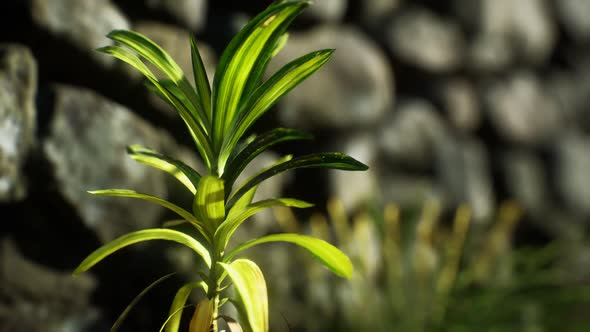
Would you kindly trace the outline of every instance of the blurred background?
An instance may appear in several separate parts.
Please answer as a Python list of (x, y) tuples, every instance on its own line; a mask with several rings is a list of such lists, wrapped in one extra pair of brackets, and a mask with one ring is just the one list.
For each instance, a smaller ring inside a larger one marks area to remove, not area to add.
[[(276, 210), (256, 216), (237, 236), (241, 238), (281, 231), (297, 231), (325, 238), (349, 253), (356, 267), (352, 280), (336, 280), (304, 253), (286, 245), (269, 246), (250, 252), (265, 272), (270, 294), (271, 331), (523, 331), (527, 332), (590, 331), (590, 75), (590, 0), (318, 0), (292, 26), (288, 43), (272, 62), (269, 71), (304, 53), (321, 48), (337, 49), (330, 63), (287, 96), (257, 124), (255, 132), (278, 126), (306, 129), (316, 136), (311, 143), (284, 145), (254, 161), (258, 168), (284, 154), (342, 150), (371, 166), (368, 172), (304, 170), (276, 178), (260, 188), (259, 198), (282, 195), (300, 198), (316, 205), (305, 211)], [(172, 296), (183, 280), (196, 278), (197, 261), (182, 248), (161, 243), (134, 246), (111, 257), (86, 274), (72, 279), (71, 272), (94, 248), (129, 231), (160, 225), (172, 216), (155, 205), (134, 200), (91, 197), (86, 190), (124, 187), (190, 205), (190, 200), (168, 176), (132, 161), (125, 153), (126, 144), (143, 144), (199, 167), (199, 161), (179, 118), (145, 89), (138, 73), (93, 49), (110, 43), (105, 34), (114, 29), (134, 29), (157, 41), (190, 73), (189, 33), (195, 34), (211, 80), (220, 54), (233, 35), (270, 1), (154, 0), (7, 0), (0, 3), (0, 331), (106, 331), (136, 294), (165, 273), (181, 272), (152, 291), (130, 314), (121, 331), (154, 331), (165, 321)]]

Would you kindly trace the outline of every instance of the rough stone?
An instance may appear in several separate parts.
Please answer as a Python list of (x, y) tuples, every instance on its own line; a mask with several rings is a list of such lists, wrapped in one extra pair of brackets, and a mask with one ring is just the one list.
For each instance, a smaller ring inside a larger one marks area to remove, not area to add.
[(556, 174), (554, 174), (558, 192), (565, 203), (566, 207), (573, 213), (579, 216), (590, 217), (590, 179), (587, 172), (590, 168), (590, 136), (572, 132), (559, 140), (555, 147), (557, 162)]
[(489, 222), (493, 215), (496, 204), (495, 197), (492, 187), (492, 182), (491, 171), (489, 167), (488, 155), (484, 145), (479, 141), (475, 139), (467, 139), (461, 140), (455, 139), (440, 145), (436, 155), (437, 161), (436, 171), (438, 180), (445, 193), (450, 206), (457, 206), (458, 204), (465, 203), (472, 209), (474, 221), (481, 223)]
[(526, 144), (541, 144), (553, 138), (561, 128), (563, 120), (556, 101), (551, 96), (544, 88), (536, 76), (530, 72), (518, 72), (508, 79), (495, 82), (484, 93), (484, 99), (486, 110), (495, 129), (503, 138), (511, 142)]
[(562, 24), (570, 35), (576, 40), (580, 42), (586, 41), (590, 39), (590, 2), (583, 0), (559, 0), (555, 2), (556, 12)]
[(37, 86), (37, 64), (29, 49), (22, 45), (11, 44), (7, 45), (0, 45), (0, 201), (13, 201), (22, 199), (26, 194), (25, 177), (22, 170), (29, 149), (33, 146), (35, 138), (35, 132), (36, 110), (34, 102)]
[(85, 331), (99, 318), (99, 312), (89, 304), (92, 291), (96, 288), (96, 280), (88, 275), (82, 275), (74, 279), (71, 274), (50, 269), (34, 262), (30, 261), (20, 253), (13, 241), (4, 237), (0, 242), (0, 330), (4, 331), (25, 332), (65, 331), (80, 332)]
[(130, 231), (154, 226), (162, 209), (155, 204), (134, 199), (117, 197), (97, 197), (86, 193), (86, 190), (124, 188), (165, 198), (166, 192), (164, 173), (134, 161), (126, 155), (126, 146), (132, 144), (140, 144), (165, 153), (162, 148), (170, 138), (160, 131), (154, 128), (125, 108), (98, 95), (91, 91), (65, 86), (55, 86), (55, 96), (54, 115), (49, 127), (50, 131), (42, 146), (44, 155), (51, 165), (58, 191), (72, 206), (80, 216), (87, 227), (95, 231), (102, 241), (108, 241), (119, 235)]
[(124, 14), (108, 0), (83, 1), (73, 0), (32, 0), (31, 5), (32, 16), (34, 22), (56, 36), (66, 40), (82, 51), (85, 52), (104, 65), (113, 65), (115, 58), (104, 56), (94, 51), (95, 48), (113, 44), (110, 40), (105, 37), (112, 29), (129, 29), (130, 25)]
[(402, 0), (364, 0), (360, 2), (361, 7), (360, 12), (361, 19), (364, 24), (370, 27), (374, 27), (378, 26), (400, 6)]
[(464, 39), (459, 26), (452, 21), (439, 16), (425, 9), (419, 8), (413, 8), (402, 12), (397, 16), (392, 17), (390, 23), (386, 29), (388, 48), (402, 61), (425, 70), (438, 73), (458, 69), (463, 60)]
[(380, 189), (384, 202), (389, 202), (397, 204), (404, 207), (421, 207), (424, 202), (431, 199), (442, 203), (446, 201), (443, 190), (440, 185), (430, 177), (425, 175), (405, 174), (398, 172), (387, 173), (384, 171), (380, 178)]
[(500, 36), (491, 34), (479, 34), (467, 45), (467, 57), (466, 61), (467, 65), (470, 69), (479, 73), (498, 72), (506, 68), (513, 62), (515, 57), (514, 52), (506, 39)]
[(304, 16), (324, 22), (337, 22), (341, 21), (344, 17), (348, 4), (348, 0), (322, 0), (315, 3), (303, 12)]
[(471, 82), (466, 79), (459, 78), (455, 78), (444, 82), (440, 89), (439, 93), (443, 108), (446, 114), (447, 119), (454, 128), (462, 132), (472, 132), (478, 129), (480, 125), (482, 116), (481, 113), (480, 104), (477, 93)]
[(338, 128), (355, 126), (360, 127), (369, 126), (375, 123), (391, 108), (394, 95), (392, 69), (381, 50), (359, 31), (351, 27), (323, 26), (304, 33), (292, 33), (286, 46), (271, 62), (268, 73), (276, 71), (282, 65), (306, 53), (325, 48), (336, 48), (336, 52), (324, 67), (284, 97), (280, 103), (279, 117), (286, 125), (298, 127), (334, 127)]
[(332, 150), (343, 152), (364, 163), (369, 166), (369, 170), (362, 172), (352, 172), (332, 170), (329, 172), (330, 190), (330, 194), (335, 198), (342, 201), (343, 204), (348, 211), (352, 211), (360, 207), (368, 201), (379, 200), (379, 187), (378, 149), (376, 142), (377, 139), (373, 133), (363, 132), (348, 136), (339, 142)]
[(161, 10), (167, 12), (185, 27), (193, 31), (199, 31), (205, 26), (207, 17), (207, 0), (145, 0), (147, 6), (154, 10)]
[[(528, 63), (537, 64), (544, 62), (550, 56), (555, 44), (557, 35), (556, 30), (547, 0), (523, 0), (519, 1), (507, 0), (454, 0), (454, 7), (457, 14), (476, 34), (487, 36), (492, 35), (503, 39), (510, 49), (521, 59)], [(487, 47), (504, 47), (504, 42), (495, 42)], [(491, 54), (503, 54), (501, 49), (491, 52)]]
[(432, 166), (437, 145), (448, 136), (443, 120), (439, 115), (433, 105), (427, 101), (419, 99), (413, 99), (400, 102), (396, 107), (397, 111), (387, 119), (383, 121), (383, 124), (379, 131), (379, 146), (384, 156), (394, 165), (403, 165), (414, 168), (425, 169)]

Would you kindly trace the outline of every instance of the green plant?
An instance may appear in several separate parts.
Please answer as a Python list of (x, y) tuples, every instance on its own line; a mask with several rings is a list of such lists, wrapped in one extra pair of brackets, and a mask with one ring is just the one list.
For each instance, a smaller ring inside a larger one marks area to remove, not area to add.
[[(556, 241), (542, 247), (513, 247), (513, 234), (522, 212), (518, 204), (509, 200), (500, 205), (494, 221), (487, 227), (471, 223), (471, 209), (464, 204), (458, 208), (452, 223), (445, 222), (439, 202), (433, 201), (426, 202), (421, 212), (412, 208), (402, 210), (394, 204), (388, 204), (383, 208), (370, 207), (361, 209), (351, 222), (339, 200), (331, 200), (327, 206), (328, 218), (316, 213), (305, 225), (309, 225), (309, 234), (338, 244), (351, 258), (356, 268), (351, 280), (341, 283), (309, 263), (307, 257), (300, 257), (295, 253), (285, 253), (294, 261), (301, 260), (297, 268), (304, 271), (295, 282), (304, 290), (303, 303), (299, 304), (286, 294), (275, 294), (275, 298), (286, 299), (278, 306), (303, 309), (302, 320), (290, 322), (307, 331), (401, 331), (408, 332), (441, 331), (466, 332), (483, 330), (500, 332), (586, 331), (590, 330), (590, 323), (583, 314), (590, 304), (590, 285), (570, 280), (558, 263), (564, 259), (563, 244)], [(289, 209), (278, 209), (276, 217), (282, 227), (291, 231), (299, 231), (300, 224)], [(323, 317), (321, 326), (317, 321), (318, 316)]]
[[(345, 170), (367, 170), (366, 165), (342, 153), (321, 153), (292, 158), (289, 154), (234, 188), (235, 181), (247, 164), (265, 150), (281, 142), (311, 138), (308, 134), (292, 129), (278, 128), (246, 140), (242, 140), (249, 128), (285, 94), (327, 62), (333, 50), (322, 50), (310, 53), (292, 61), (262, 83), (263, 74), (269, 61), (286, 42), (288, 25), (308, 5), (308, 1), (276, 1), (253, 19), (234, 37), (222, 55), (211, 88), (194, 39), (190, 39), (191, 45), (195, 87), (191, 85), (180, 68), (166, 52), (146, 37), (135, 32), (115, 30), (107, 35), (119, 45), (105, 47), (98, 50), (126, 62), (141, 72), (147, 79), (147, 86), (174, 107), (186, 125), (208, 172), (203, 176), (182, 162), (141, 146), (135, 145), (128, 146), (128, 153), (134, 160), (168, 172), (184, 185), (193, 195), (192, 212), (160, 198), (130, 190), (118, 189), (89, 191), (93, 194), (137, 198), (159, 204), (177, 214), (196, 229), (198, 237), (169, 228), (146, 229), (127, 234), (101, 247), (92, 253), (79, 265), (74, 274), (84, 272), (117, 250), (138, 242), (153, 240), (166, 240), (178, 242), (192, 249), (204, 262), (206, 269), (199, 272), (201, 281), (186, 284), (179, 289), (172, 303), (168, 318), (162, 327), (169, 332), (178, 331), (183, 309), (192, 290), (202, 288), (207, 295), (197, 306), (190, 324), (191, 332), (218, 331), (218, 318), (223, 318), (232, 331), (244, 330), (257, 332), (268, 330), (268, 303), (265, 279), (258, 266), (251, 260), (236, 257), (246, 249), (259, 244), (280, 241), (296, 244), (310, 251), (321, 263), (338, 276), (351, 277), (352, 265), (347, 256), (325, 241), (307, 236), (295, 234), (274, 234), (250, 240), (228, 249), (228, 242), (238, 227), (251, 216), (264, 209), (277, 206), (304, 208), (312, 205), (292, 198), (278, 198), (252, 202), (256, 189), (261, 182), (275, 175), (292, 169), (321, 167)], [(241, 326), (232, 318), (218, 315), (218, 309), (228, 301), (225, 290), (229, 286), (228, 275), (237, 297), (230, 300), (240, 312)], [(163, 277), (151, 285), (134, 300), (112, 328), (117, 328), (135, 302), (152, 287), (167, 277)], [(155, 73), (143, 61), (150, 63), (161, 72)]]

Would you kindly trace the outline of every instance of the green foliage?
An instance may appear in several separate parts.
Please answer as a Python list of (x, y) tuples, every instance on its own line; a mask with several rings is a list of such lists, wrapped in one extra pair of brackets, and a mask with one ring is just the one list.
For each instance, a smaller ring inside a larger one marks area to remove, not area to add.
[[(543, 247), (512, 248), (513, 233), (521, 214), (520, 208), (513, 202), (506, 202), (499, 207), (495, 220), (489, 226), (471, 225), (471, 210), (466, 206), (459, 206), (451, 224), (442, 220), (439, 203), (426, 202), (422, 211), (408, 209), (402, 214), (396, 205), (389, 204), (382, 210), (373, 207), (360, 211), (350, 222), (342, 205), (335, 199), (328, 204), (328, 218), (316, 213), (307, 223), (311, 235), (337, 243), (351, 258), (356, 268), (351, 280), (342, 283), (318, 269), (306, 258), (290, 253), (291, 261), (299, 261), (297, 271), (305, 271), (297, 282), (308, 291), (301, 306), (306, 321), (294, 323), (313, 331), (349, 331), (460, 332), (483, 331), (513, 332), (589, 331), (590, 323), (583, 313), (590, 305), (590, 286), (567, 279), (565, 273), (558, 266), (562, 244), (555, 242)], [(277, 218), (282, 227), (290, 231), (297, 231), (300, 224), (289, 209), (277, 210)], [(296, 300), (283, 304), (290, 308), (298, 308)], [(276, 294), (280, 298), (290, 298), (284, 294)]]
[[(334, 50), (322, 50), (310, 53), (292, 61), (262, 83), (263, 74), (269, 61), (287, 41), (286, 29), (296, 16), (308, 5), (307, 1), (276, 1), (249, 22), (232, 40), (222, 55), (211, 88), (194, 37), (190, 39), (195, 87), (191, 85), (178, 65), (162, 48), (138, 32), (117, 30), (107, 34), (117, 45), (100, 48), (99, 51), (120, 59), (140, 71), (146, 78), (146, 85), (175, 109), (184, 122), (207, 169), (207, 174), (200, 174), (185, 163), (142, 146), (130, 145), (126, 151), (134, 160), (167, 172), (181, 182), (194, 197), (191, 211), (160, 198), (126, 189), (95, 190), (92, 194), (136, 198), (156, 203), (174, 212), (196, 229), (203, 237), (198, 239), (179, 231), (164, 228), (143, 230), (128, 234), (106, 244), (89, 255), (73, 273), (83, 273), (115, 251), (134, 243), (158, 239), (178, 242), (192, 249), (205, 263), (206, 271), (197, 271), (202, 279), (185, 285), (179, 289), (170, 308), (169, 316), (161, 327), (168, 332), (178, 332), (181, 317), (190, 293), (196, 288), (202, 288), (207, 297), (199, 303), (191, 322), (191, 331), (217, 331), (218, 318), (223, 318), (230, 329), (258, 332), (268, 331), (268, 308), (265, 279), (255, 262), (245, 259), (234, 259), (235, 255), (257, 244), (280, 241), (296, 244), (308, 250), (325, 266), (339, 276), (349, 278), (352, 272), (352, 265), (348, 257), (327, 242), (307, 236), (292, 234), (277, 234), (250, 240), (231, 248), (227, 248), (230, 238), (245, 220), (261, 210), (277, 206), (304, 208), (312, 205), (292, 198), (277, 198), (256, 202), (251, 202), (259, 184), (269, 178), (286, 171), (299, 168), (328, 168), (358, 171), (367, 169), (366, 165), (342, 153), (322, 153), (299, 157), (285, 156), (276, 163), (233, 189), (235, 181), (246, 166), (263, 151), (281, 142), (311, 138), (307, 134), (291, 129), (278, 128), (257, 136), (245, 145), (238, 144), (254, 123), (263, 115), (284, 95), (324, 65), (329, 59)], [(230, 300), (242, 315), (241, 325), (232, 317), (218, 317), (218, 308), (227, 301), (222, 283), (228, 275), (239, 296)], [(157, 281), (140, 294), (125, 311), (112, 330), (116, 330), (131, 308)]]

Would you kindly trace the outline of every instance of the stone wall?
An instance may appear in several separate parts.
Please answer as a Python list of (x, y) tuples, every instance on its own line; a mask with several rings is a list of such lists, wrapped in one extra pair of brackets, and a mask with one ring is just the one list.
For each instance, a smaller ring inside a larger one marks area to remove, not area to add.
[[(369, 173), (303, 171), (270, 183), (263, 192), (269, 195), (285, 192), (321, 205), (330, 196), (340, 197), (351, 212), (368, 199), (380, 202), (394, 201), (410, 207), (435, 197), (449, 210), (464, 202), (471, 204), (478, 225), (485, 226), (501, 200), (516, 199), (526, 211), (518, 241), (539, 243), (548, 239), (566, 237), (578, 251), (590, 222), (590, 62), (590, 0), (317, 0), (292, 27), (289, 42), (271, 63), (270, 70), (305, 52), (321, 48), (337, 48), (334, 57), (323, 69), (283, 99), (274, 112), (258, 123), (258, 130), (277, 125), (307, 129), (316, 135), (315, 143), (289, 148), (298, 153), (333, 150), (345, 151), (370, 165)], [(113, 257), (82, 278), (71, 279), (69, 273), (93, 248), (126, 232), (158, 225), (170, 216), (157, 207), (133, 200), (92, 197), (85, 191), (102, 188), (129, 188), (182, 202), (189, 201), (168, 177), (131, 161), (125, 154), (125, 145), (139, 143), (179, 157), (196, 166), (199, 162), (182, 125), (172, 110), (148, 94), (136, 72), (93, 49), (110, 43), (105, 36), (112, 29), (136, 29), (163, 45), (187, 72), (191, 69), (187, 33), (195, 33), (211, 79), (222, 48), (239, 28), (268, 2), (253, 5), (243, 1), (169, 0), (26, 0), (0, 3), (0, 273), (0, 331), (104, 331), (137, 292), (161, 275), (193, 265), (178, 249), (156, 244), (129, 250)], [(127, 330), (154, 330), (161, 322), (175, 286), (172, 280), (146, 299), (125, 325)], [(590, 271), (587, 253), (575, 269)], [(273, 224), (267, 220), (256, 232), (267, 231)], [(272, 160), (276, 154), (270, 153), (262, 160)]]

